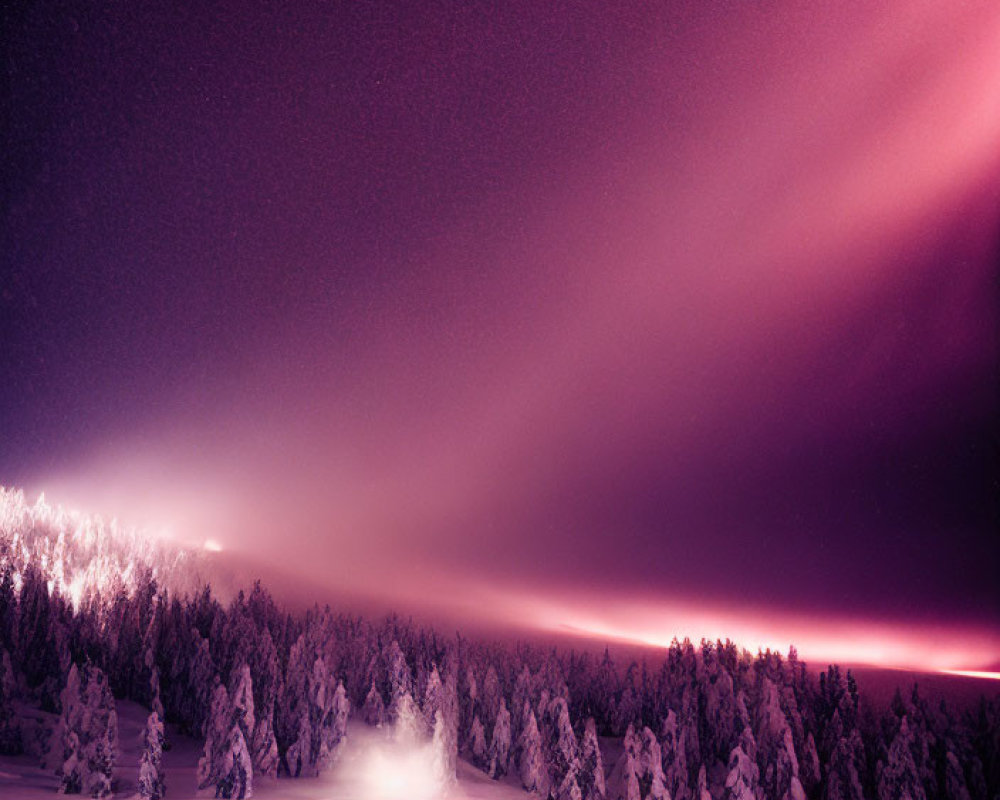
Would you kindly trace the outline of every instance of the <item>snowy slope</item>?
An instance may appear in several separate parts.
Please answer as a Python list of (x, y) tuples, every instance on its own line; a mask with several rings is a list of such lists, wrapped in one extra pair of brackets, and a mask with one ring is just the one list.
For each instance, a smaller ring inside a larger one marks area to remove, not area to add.
[[(374, 741), (374, 732), (362, 723), (352, 721), (348, 728), (349, 741), (354, 741), (354, 749), (328, 773), (316, 779), (270, 779), (258, 776), (254, 780), (254, 797), (260, 800), (378, 800), (352, 772), (370, 742)], [(195, 775), (198, 761), (202, 753), (202, 743), (178, 734), (172, 726), (167, 726), (170, 749), (163, 754), (168, 800), (187, 800), (212, 798), (212, 790), (197, 792)], [(55, 795), (58, 782), (52, 770), (40, 768), (38, 756), (28, 755), (13, 757), (0, 755), (0, 796), (5, 800), (34, 800)], [(139, 738), (149, 712), (139, 704), (118, 700), (119, 750), (116, 770), (117, 788), (115, 798), (136, 798), (136, 783), (139, 755)], [(459, 761), (459, 784), (446, 800), (524, 800), (529, 796), (511, 778), (509, 782), (495, 782), (467, 762)], [(37, 712), (37, 717), (45, 717), (52, 727), (56, 717)]]

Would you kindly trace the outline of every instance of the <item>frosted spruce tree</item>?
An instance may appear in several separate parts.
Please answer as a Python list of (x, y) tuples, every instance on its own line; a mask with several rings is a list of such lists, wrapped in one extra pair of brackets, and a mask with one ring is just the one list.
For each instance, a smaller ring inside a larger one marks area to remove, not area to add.
[(608, 800), (643, 800), (640, 789), (638, 757), (641, 745), (632, 725), (628, 724), (623, 741), (623, 751), (612, 770), (608, 780)]
[(522, 731), (518, 741), (519, 765), (519, 774), (522, 785), (528, 792), (533, 792), (543, 796), (548, 792), (548, 776), (543, 757), (541, 737), (537, 725), (537, 721), (529, 703), (525, 702), (523, 709), (523, 718)]
[(57, 770), (60, 781), (59, 791), (66, 794), (83, 793), (96, 798), (109, 798), (113, 790), (113, 777), (117, 748), (118, 730), (115, 703), (104, 673), (96, 667), (87, 664), (81, 672), (74, 663), (69, 669), (66, 686), (61, 694), (62, 711), (58, 728), (58, 737), (61, 744), (61, 762)]
[(465, 669), (462, 674), (460, 694), (460, 735), (463, 741), (467, 741), (473, 719), (480, 711), (478, 682), (472, 665), (466, 665)]
[(549, 705), (546, 715), (546, 736), (545, 749), (550, 786), (554, 789), (557, 800), (567, 800), (580, 794), (577, 778), (580, 770), (579, 755), (579, 746), (570, 721), (567, 703), (563, 697), (556, 697)]
[(762, 683), (761, 696), (757, 709), (756, 741), (758, 750), (758, 765), (763, 776), (762, 787), (766, 796), (781, 800), (806, 800), (805, 793), (799, 778), (799, 766), (794, 747), (792, 731), (785, 714), (781, 707), (777, 686), (765, 676)]
[(842, 734), (836, 740), (828, 761), (827, 776), (823, 793), (824, 800), (864, 800), (865, 796), (862, 784), (864, 749), (859, 733), (856, 729), (846, 736)]
[(0, 648), (0, 754), (9, 755), (18, 755), (24, 750), (20, 725), (14, 708), (15, 686), (13, 671), (8, 650)]
[(641, 734), (641, 745), (637, 760), (637, 776), (640, 788), (640, 793), (644, 800), (669, 800), (669, 795), (666, 789), (662, 763), (661, 748), (655, 735), (648, 727), (644, 727)]
[(444, 688), (436, 664), (431, 670), (427, 678), (423, 703), (421, 708), (425, 721), (426, 729), (430, 734), (434, 728), (437, 712), (442, 708), (444, 699)]
[(705, 766), (702, 764), (699, 769), (696, 785), (695, 794), (696, 800), (713, 800), (712, 796), (708, 789), (707, 782), (707, 775)]
[(667, 714), (661, 727), (661, 753), (665, 786), (672, 800), (690, 800), (690, 794), (687, 757), (685, 740), (680, 731), (676, 713), (671, 709)]
[(364, 703), (361, 714), (363, 720), (370, 726), (380, 727), (386, 722), (386, 709), (381, 695), (374, 682), (372, 682)]
[(139, 796), (145, 800), (161, 800), (165, 793), (165, 780), (162, 767), (162, 755), (164, 739), (163, 723), (158, 713), (154, 709), (148, 716), (146, 725), (140, 737), (140, 760), (137, 787)]
[(395, 712), (394, 733), (396, 740), (400, 742), (410, 744), (421, 741), (424, 733), (424, 722), (423, 717), (408, 691), (404, 690), (394, 703)]
[(321, 751), (321, 760), (326, 764), (333, 764), (339, 757), (347, 738), (347, 723), (350, 712), (350, 703), (343, 683), (338, 681), (337, 685), (334, 690), (330, 712), (324, 721)]
[(386, 653), (386, 665), (389, 683), (390, 697), (389, 715), (390, 721), (395, 722), (400, 711), (399, 704), (404, 695), (408, 696), (412, 705), (413, 695), (412, 676), (404, 654), (397, 641), (393, 639)]
[(71, 667), (60, 699), (61, 713), (57, 731), (60, 750), (56, 772), (60, 780), (58, 792), (66, 794), (77, 794), (83, 790), (86, 765), (83, 756), (85, 734), (84, 727), (85, 708), (79, 669), (75, 663)]
[(252, 760), (243, 730), (246, 722), (252, 715), (252, 708), (246, 708), (246, 699), (241, 683), (244, 676), (236, 675), (236, 687), (243, 706), (237, 706), (231, 701), (225, 686), (219, 682), (213, 692), (211, 710), (206, 727), (206, 737), (204, 754), (198, 765), (197, 777), (199, 789), (214, 787), (216, 798), (248, 798), (252, 796)]
[(484, 727), (479, 718), (478, 714), (474, 714), (470, 728), (467, 749), (470, 761), (477, 767), (481, 769), (486, 769), (488, 765), (487, 751), (487, 747)]
[(740, 738), (740, 742), (731, 752), (728, 764), (728, 771), (725, 784), (724, 800), (759, 800), (759, 770), (754, 760), (755, 748), (750, 731), (746, 730)]
[(501, 699), (490, 741), (487, 757), (488, 765), (487, 772), (491, 778), (498, 779), (507, 773), (508, 769), (511, 745), (511, 719), (505, 702)]
[(456, 783), (457, 777), (451, 758), (451, 734), (443, 710), (435, 711), (435, 717), (431, 741), (432, 767), (435, 783), (441, 790), (446, 792)]
[[(269, 631), (265, 628), (259, 636), (256, 648), (251, 654), (251, 673), (255, 676), (253, 682), (255, 709), (255, 725), (250, 742), (253, 765), (256, 774), (277, 777), (279, 757), (275, 731), (275, 714), (280, 688), (280, 670), (276, 649)], [(267, 605), (259, 585), (251, 596), (256, 604)]]
[(890, 746), (885, 763), (880, 765), (878, 772), (878, 800), (927, 800), (926, 793), (920, 779), (912, 751), (913, 739), (906, 716), (901, 719), (899, 729)]
[(594, 719), (592, 717), (587, 719), (580, 745), (580, 769), (578, 781), (583, 800), (604, 800), (607, 796), (607, 789), (601, 752)]

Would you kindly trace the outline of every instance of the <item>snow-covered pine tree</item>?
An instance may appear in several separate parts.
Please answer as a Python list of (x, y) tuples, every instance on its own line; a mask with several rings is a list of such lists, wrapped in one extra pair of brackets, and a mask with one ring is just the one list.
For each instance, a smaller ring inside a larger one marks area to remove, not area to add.
[(395, 722), (400, 711), (399, 704), (403, 696), (407, 695), (412, 703), (413, 694), (412, 675), (403, 653), (397, 641), (393, 639), (386, 654), (386, 667), (388, 675), (390, 695), (389, 717), (391, 721)]
[(534, 713), (530, 707), (530, 703), (526, 701), (523, 708), (522, 719), (522, 733), (518, 740), (519, 766), (519, 773), (522, 785), (528, 792), (533, 792), (544, 797), (548, 791), (547, 772), (543, 758), (541, 738)]
[(672, 800), (689, 800), (691, 795), (688, 783), (689, 775), (685, 741), (679, 729), (677, 716), (674, 710), (669, 709), (661, 727), (661, 753), (665, 786), (670, 795)]
[(885, 763), (881, 765), (878, 771), (878, 800), (927, 800), (926, 792), (920, 778), (912, 752), (913, 738), (906, 715), (901, 718), (899, 729), (890, 746)]
[(646, 800), (669, 800), (669, 794), (666, 789), (662, 765), (662, 756), (660, 746), (655, 734), (648, 727), (644, 727), (641, 734), (641, 745), (637, 761), (637, 776), (639, 783), (641, 796)]
[(238, 800), (252, 797), (252, 780), (253, 776), (251, 755), (240, 725), (232, 725), (227, 738), (221, 768), (221, 778), (216, 787), (216, 797)]
[(810, 731), (805, 737), (803, 750), (799, 757), (799, 777), (807, 796), (812, 796), (822, 777), (819, 758), (813, 733)]
[(150, 699), (150, 707), (152, 711), (156, 712), (160, 720), (163, 721), (165, 717), (164, 709), (161, 696), (161, 682), (159, 669), (154, 663), (150, 670), (150, 680), (149, 685)]
[(94, 798), (106, 798), (112, 795), (115, 764), (118, 746), (118, 727), (115, 703), (105, 674), (95, 666), (89, 665), (85, 669), (86, 688), (84, 693), (86, 708), (83, 721), (84, 731), (81, 741), (83, 745), (82, 752), (86, 767), (83, 777), (83, 792)]
[[(211, 710), (206, 727), (206, 740), (203, 758), (199, 761), (197, 776), (199, 789), (215, 786), (215, 796), (219, 798), (248, 798), (252, 796), (252, 761), (243, 731), (252, 714), (252, 688), (248, 691), (241, 684), (250, 677), (243, 677), (241, 668), (234, 676), (234, 687), (240, 697), (240, 707), (231, 701), (225, 686), (220, 681), (213, 692)], [(251, 698), (248, 704), (247, 695)]]
[(507, 773), (508, 769), (511, 745), (511, 718), (504, 701), (502, 697), (491, 737), (487, 755), (488, 763), (487, 771), (491, 778), (498, 779)]
[(257, 716), (255, 728), (251, 745), (254, 770), (257, 774), (276, 778), (279, 764), (279, 754), (273, 727), (274, 709), (274, 700), (272, 697), (264, 708), (263, 714)]
[(449, 724), (446, 720), (443, 712), (439, 709), (435, 714), (431, 748), (432, 756), (432, 766), (435, 782), (440, 789), (447, 792), (455, 783), (457, 778), (451, 757), (451, 746)]
[(752, 734), (748, 729), (740, 738), (740, 742), (731, 752), (728, 764), (728, 772), (725, 785), (724, 800), (756, 800), (759, 796), (759, 770), (754, 760), (754, 753), (756, 749)]
[(467, 749), (470, 760), (475, 766), (485, 770), (488, 766), (487, 747), (484, 728), (477, 713), (473, 717), (472, 723), (470, 727)]
[(310, 759), (311, 743), (313, 737), (309, 714), (303, 709), (300, 714), (297, 735), (286, 751), (286, 764), (288, 773), (292, 778), (310, 775), (312, 767), (312, 763)]
[(516, 743), (520, 737), (525, 719), (521, 713), (524, 705), (532, 700), (532, 679), (530, 670), (526, 664), (521, 669), (515, 682), (511, 700), (512, 741)]
[(838, 740), (829, 758), (826, 781), (823, 793), (824, 800), (864, 800), (864, 791), (862, 786), (861, 769), (862, 764), (858, 759), (858, 753), (864, 754), (859, 732), (855, 729), (851, 734)]
[(223, 752), (230, 728), (231, 708), (228, 692), (223, 684), (216, 679), (210, 710), (206, 719), (205, 732), (205, 743), (202, 757), (199, 761), (197, 771), (197, 781), (200, 790), (219, 783)]
[(545, 755), (549, 774), (549, 781), (559, 800), (579, 792), (578, 784), (576, 779), (580, 769), (579, 756), (579, 746), (570, 721), (567, 703), (563, 697), (557, 697), (550, 702), (546, 715)]
[(758, 751), (758, 765), (763, 776), (762, 787), (766, 796), (781, 800), (805, 800), (805, 793), (799, 779), (799, 766), (794, 747), (792, 732), (780, 703), (777, 687), (770, 679), (765, 677), (762, 682), (760, 699), (757, 708), (756, 740)]
[(457, 685), (458, 681), (458, 672), (457, 659), (453, 650), (447, 650), (442, 663), (442, 679), (443, 687), (441, 705), (440, 709), (443, 721), (443, 728), (440, 733), (443, 740), (443, 749), (446, 761), (445, 766), (446, 771), (449, 776), (457, 777), (459, 738), (459, 726), (460, 714)]
[(7, 650), (0, 648), (0, 754), (9, 755), (19, 755), (23, 750), (23, 745), (21, 729), (13, 704), (15, 683), (9, 654)]
[[(250, 742), (252, 759), (255, 773), (276, 778), (279, 762), (279, 756), (275, 731), (275, 712), (281, 687), (280, 672), (277, 653), (270, 631), (265, 628), (257, 638), (257, 645), (250, 654), (255, 706), (255, 725)], [(251, 596), (251, 609), (262, 617), (269, 607), (269, 598), (257, 583)]]
[(740, 713), (732, 677), (711, 646), (707, 642), (702, 651), (704, 677), (701, 682), (704, 699), (704, 730), (708, 739), (702, 743), (705, 748), (704, 755), (711, 755), (722, 760), (729, 759), (734, 741), (742, 728), (738, 726)]
[(434, 727), (437, 713), (442, 708), (444, 689), (436, 664), (431, 670), (427, 678), (422, 707), (422, 712), (425, 719), (427, 732), (431, 733)]
[(229, 695), (232, 711), (232, 724), (238, 725), (246, 741), (250, 740), (255, 726), (254, 701), (252, 682), (249, 666), (245, 663), (240, 663), (233, 671), (230, 681)]
[(553, 789), (551, 793), (552, 800), (582, 800), (582, 793), (579, 787), (576, 774), (572, 773), (567, 773), (559, 786)]
[(580, 770), (578, 782), (583, 800), (605, 800), (607, 792), (602, 756), (596, 731), (596, 724), (592, 717), (587, 719), (581, 741), (580, 752)]
[(192, 633), (195, 638), (195, 644), (189, 670), (187, 690), (182, 692), (182, 718), (190, 721), (189, 727), (190, 732), (204, 735), (206, 727), (209, 723), (209, 717), (213, 695), (213, 689), (215, 678), (215, 668), (211, 657), (208, 640), (193, 630)]
[(408, 690), (404, 690), (394, 703), (395, 713), (394, 731), (396, 740), (405, 743), (412, 743), (420, 741), (423, 735), (423, 718)]
[(65, 686), (60, 696), (61, 713), (57, 731), (60, 749), (56, 771), (60, 781), (59, 792), (65, 794), (76, 794), (82, 792), (86, 770), (86, 764), (83, 752), (84, 741), (82, 741), (85, 711), (80, 672), (75, 662), (70, 668)]
[(148, 716), (146, 725), (140, 737), (140, 761), (137, 785), (139, 796), (145, 800), (161, 800), (165, 792), (165, 780), (162, 767), (162, 754), (164, 738), (163, 722), (155, 710)]
[(362, 710), (362, 717), (366, 724), (373, 726), (380, 727), (386, 722), (386, 712), (383, 700), (374, 682), (373, 681), (365, 700)]
[(467, 740), (474, 716), (480, 711), (478, 682), (472, 664), (466, 666), (462, 678), (460, 706), (460, 735)]
[(67, 683), (60, 696), (62, 710), (57, 732), (61, 748), (56, 772), (60, 780), (59, 792), (68, 794), (85, 793), (98, 799), (111, 796), (117, 744), (117, 716), (113, 697), (108, 686), (106, 677), (100, 669), (88, 664), (81, 670), (73, 663), (68, 672)]
[(347, 723), (350, 712), (350, 702), (347, 696), (346, 690), (342, 682), (338, 681), (337, 685), (334, 691), (331, 712), (328, 725), (324, 729), (324, 744), (329, 762), (333, 763), (338, 759), (347, 737)]
[(607, 783), (608, 795), (608, 800), (642, 800), (638, 776), (639, 770), (637, 760), (641, 745), (631, 723), (627, 727), (623, 742), (623, 751), (611, 772)]
[(480, 720), (485, 730), (492, 730), (502, 697), (502, 693), (497, 672), (492, 662), (486, 670), (480, 690)]
[(705, 766), (703, 763), (699, 769), (697, 780), (695, 796), (696, 800), (713, 800), (712, 796), (708, 789), (707, 782), (707, 775)]
[(945, 800), (971, 800), (971, 795), (968, 788), (962, 766), (953, 752), (947, 751), (945, 758), (945, 776), (944, 780)]
[(298, 635), (289, 649), (280, 701), (275, 710), (275, 733), (280, 757), (284, 760), (285, 767), (291, 776), (298, 777), (304, 768), (308, 771), (311, 734), (308, 709), (309, 699), (309, 680), (313, 664), (304, 635)]
[(312, 736), (309, 754), (309, 774), (314, 775), (330, 766), (337, 743), (333, 725), (333, 711), (334, 689), (332, 676), (326, 666), (325, 660), (321, 657), (317, 657), (313, 664), (313, 668), (309, 678), (308, 701), (308, 711)]

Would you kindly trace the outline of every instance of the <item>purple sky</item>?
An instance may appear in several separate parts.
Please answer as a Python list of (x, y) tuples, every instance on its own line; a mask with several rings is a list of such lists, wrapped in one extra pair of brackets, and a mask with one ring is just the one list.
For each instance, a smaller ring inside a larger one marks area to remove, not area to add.
[(653, 640), (676, 632), (740, 633), (748, 646), (823, 632), (866, 659), (861, 631), (910, 631), (915, 649), (951, 630), (955, 666), (1000, 665), (997, 425), (1000, 122), (1000, 10), (992, 0), (954, 4), (890, 1), (817, 10), (814, 3), (288, 4), (220, 3), (168, 10), (126, 4), (46, 3), (6, 11), (0, 314), (0, 483), (48, 491), (50, 499), (143, 521), (191, 541), (206, 538), (311, 580), (400, 604), (458, 605), (461, 614), (539, 627), (565, 625)]

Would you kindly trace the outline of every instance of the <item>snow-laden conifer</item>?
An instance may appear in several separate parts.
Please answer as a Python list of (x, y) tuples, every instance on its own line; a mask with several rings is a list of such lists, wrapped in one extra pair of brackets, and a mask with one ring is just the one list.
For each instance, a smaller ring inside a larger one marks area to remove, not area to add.
[(519, 774), (523, 787), (528, 791), (544, 796), (548, 790), (548, 777), (543, 756), (541, 738), (534, 713), (531, 709), (530, 704), (526, 702), (522, 713), (523, 719), (521, 736), (518, 741), (519, 765)]
[(641, 745), (631, 723), (627, 727), (623, 742), (623, 751), (612, 770), (607, 782), (608, 800), (643, 800), (640, 788), (638, 758)]
[(731, 752), (728, 764), (728, 771), (725, 784), (724, 800), (757, 800), (759, 783), (759, 770), (753, 758), (753, 753), (755, 746), (748, 746), (748, 742), (752, 742), (752, 735), (746, 730), (740, 741)]
[(484, 727), (479, 718), (477, 713), (473, 718), (470, 728), (467, 749), (470, 761), (476, 766), (482, 769), (487, 768), (487, 747)]
[(162, 753), (164, 741), (164, 733), (163, 722), (155, 710), (150, 713), (140, 738), (140, 759), (137, 785), (139, 796), (145, 800), (160, 800), (164, 796), (166, 784), (162, 766)]
[(14, 707), (15, 684), (10, 657), (6, 649), (0, 648), (0, 754), (9, 755), (19, 755), (23, 749), (22, 735), (20, 725)]
[(372, 682), (364, 703), (361, 715), (363, 720), (369, 725), (379, 727), (385, 723), (386, 719), (386, 712), (383, 700), (374, 682)]
[(925, 789), (921, 782), (913, 755), (913, 737), (906, 715), (901, 718), (899, 729), (890, 746), (885, 763), (881, 765), (878, 774), (878, 800), (927, 800)]
[(607, 796), (607, 789), (601, 752), (594, 719), (592, 717), (587, 719), (580, 745), (580, 771), (578, 781), (583, 800), (604, 800)]
[(487, 757), (488, 763), (487, 772), (491, 778), (498, 779), (507, 773), (508, 769), (511, 745), (511, 719), (505, 702), (501, 699), (490, 741)]
[(688, 784), (689, 774), (685, 740), (679, 727), (677, 715), (671, 708), (662, 722), (660, 740), (664, 782), (672, 800), (690, 800), (690, 789)]

